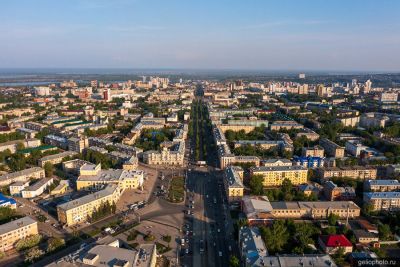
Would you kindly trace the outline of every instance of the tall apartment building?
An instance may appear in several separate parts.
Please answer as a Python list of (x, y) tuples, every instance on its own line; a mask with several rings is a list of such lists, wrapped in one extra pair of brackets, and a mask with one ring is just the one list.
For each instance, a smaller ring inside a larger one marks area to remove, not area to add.
[(5, 224), (0, 225), (0, 251), (6, 251), (12, 249), (18, 240), (31, 236), (38, 234), (38, 223), (30, 217), (27, 216), (22, 218), (15, 220)]
[(299, 166), (285, 166), (267, 167), (261, 166), (263, 167), (254, 167), (250, 169), (251, 176), (256, 175), (262, 175), (264, 180), (263, 181), (263, 186), (267, 187), (276, 186), (281, 186), (284, 180), (286, 179), (290, 180), (293, 185), (298, 185), (303, 184), (307, 182), (308, 172), (307, 168)]
[(45, 170), (39, 167), (33, 167), (31, 168), (16, 172), (2, 175), (0, 177), (0, 186), (5, 186), (15, 182), (25, 182), (29, 181), (30, 178), (39, 179), (44, 178), (45, 176)]
[(102, 206), (106, 202), (113, 203), (117, 203), (119, 199), (123, 192), (123, 188), (118, 187), (118, 185), (111, 184), (104, 189), (94, 193), (86, 195), (82, 197), (65, 203), (57, 206), (57, 211), (58, 219), (60, 222), (69, 226), (84, 222), (92, 215), (95, 210)]
[(320, 144), (324, 149), (327, 155), (327, 156), (332, 157), (339, 158), (344, 158), (345, 148), (338, 145), (330, 140), (326, 138), (323, 138), (320, 140)]

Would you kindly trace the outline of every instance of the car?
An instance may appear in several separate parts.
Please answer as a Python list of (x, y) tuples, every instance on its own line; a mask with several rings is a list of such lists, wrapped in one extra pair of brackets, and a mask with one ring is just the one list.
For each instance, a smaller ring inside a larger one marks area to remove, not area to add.
[(219, 251), (219, 256), (222, 257), (222, 253), (223, 252)]
[(220, 233), (220, 229), (218, 227), (217, 232)]
[(187, 247), (185, 250), (186, 255), (187, 254), (189, 254), (189, 249)]

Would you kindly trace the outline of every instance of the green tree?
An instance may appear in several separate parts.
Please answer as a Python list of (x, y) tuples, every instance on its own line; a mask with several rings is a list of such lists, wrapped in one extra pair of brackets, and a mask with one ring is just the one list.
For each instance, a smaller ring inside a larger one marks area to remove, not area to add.
[(381, 224), (378, 226), (378, 230), (380, 239), (385, 240), (389, 240), (392, 234), (390, 228), (390, 226), (386, 224)]
[(57, 250), (65, 246), (65, 240), (60, 238), (52, 237), (48, 239), (47, 244), (47, 252), (52, 252)]
[(333, 213), (330, 213), (328, 217), (328, 221), (329, 225), (334, 226), (336, 225), (338, 220), (339, 220), (339, 216)]
[(238, 258), (234, 255), (231, 255), (229, 259), (229, 266), (232, 267), (238, 267), (240, 266), (240, 262)]
[(16, 244), (15, 246), (18, 251), (25, 250), (33, 247), (39, 244), (42, 239), (42, 236), (40, 235), (33, 235), (19, 240)]
[(44, 251), (40, 249), (38, 248), (40, 247), (34, 247), (27, 251), (27, 253), (25, 255), (25, 262), (33, 263), (34, 261), (38, 259), (44, 255)]
[(263, 181), (264, 179), (262, 175), (253, 175), (250, 180), (249, 187), (250, 185), (251, 194), (256, 195), (263, 195), (264, 191)]
[(50, 162), (46, 162), (44, 166), (45, 174), (46, 177), (52, 177), (54, 173), (54, 165), (51, 163)]
[(268, 249), (271, 253), (279, 252), (280, 251), (286, 246), (289, 239), (290, 233), (289, 233), (284, 221), (278, 220), (280, 221), (274, 221), (273, 225), (270, 227), (266, 227), (264, 226), (260, 227), (260, 232), (263, 239)]

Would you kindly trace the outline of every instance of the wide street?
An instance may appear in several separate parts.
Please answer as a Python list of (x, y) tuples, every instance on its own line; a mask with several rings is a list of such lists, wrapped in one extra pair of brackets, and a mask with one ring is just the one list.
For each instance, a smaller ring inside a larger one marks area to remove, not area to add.
[[(186, 183), (187, 192), (186, 207), (192, 207), (193, 216), (187, 213), (185, 222), (189, 227), (188, 232), (185, 232), (185, 238), (188, 238), (190, 244), (185, 246), (189, 253), (184, 256), (182, 261), (182, 265), (189, 266), (229, 266), (229, 256), (237, 251), (233, 235), (233, 227), (231, 218), (223, 187), (222, 171), (213, 167), (217, 164), (216, 157), (216, 151), (210, 146), (212, 137), (211, 133), (203, 132), (206, 136), (200, 138), (202, 144), (197, 147), (202, 147), (203, 142), (207, 144), (207, 157), (199, 153), (201, 159), (207, 162), (207, 166), (198, 167), (189, 165)], [(192, 149), (189, 160), (195, 163), (195, 149)], [(192, 147), (195, 148), (196, 138), (193, 138)], [(193, 136), (195, 137), (199, 128), (195, 126), (195, 132)], [(198, 94), (201, 95), (202, 90), (199, 86)], [(194, 116), (193, 120), (200, 116)], [(199, 123), (194, 120), (193, 124)], [(201, 97), (196, 98), (201, 101)]]

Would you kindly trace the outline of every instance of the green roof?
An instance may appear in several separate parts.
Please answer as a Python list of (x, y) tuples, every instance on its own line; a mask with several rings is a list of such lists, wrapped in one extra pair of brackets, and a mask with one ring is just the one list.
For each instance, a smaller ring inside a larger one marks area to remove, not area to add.
[(80, 122), (78, 123), (69, 123), (64, 125), (64, 127), (72, 126), (79, 125), (83, 125), (91, 123), (89, 122)]
[(42, 151), (52, 149), (58, 148), (56, 146), (48, 145), (43, 145), (41, 146), (30, 148), (23, 149), (17, 152), (20, 153), (25, 154), (30, 153), (34, 151)]
[(81, 121), (80, 119), (67, 119), (63, 120), (50, 123), (53, 125), (64, 123), (74, 122)]

